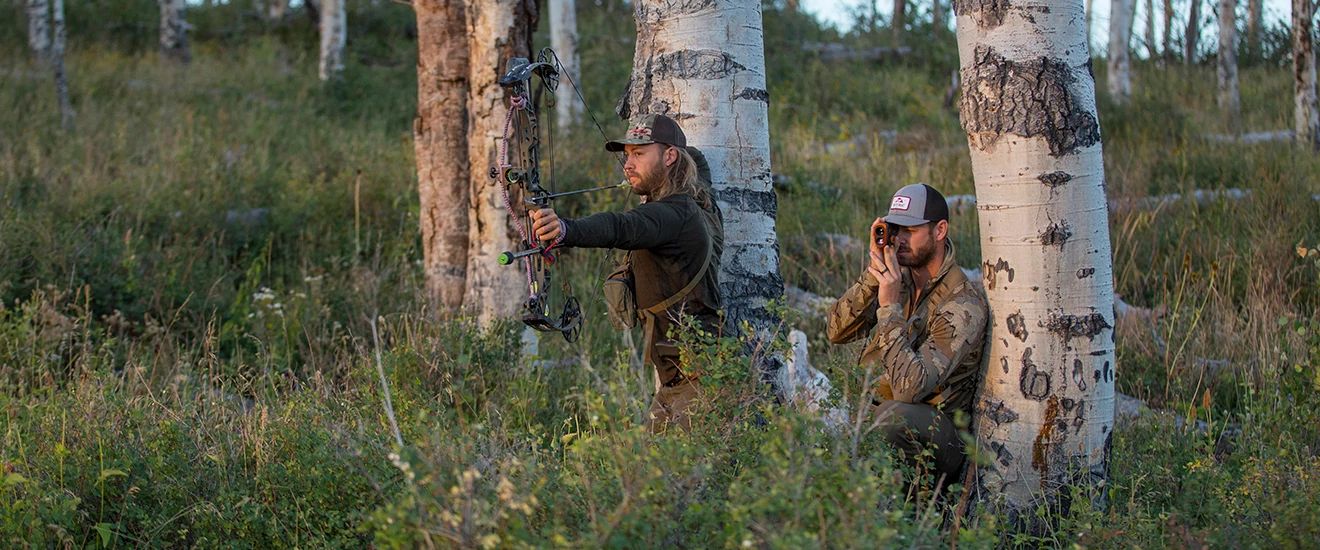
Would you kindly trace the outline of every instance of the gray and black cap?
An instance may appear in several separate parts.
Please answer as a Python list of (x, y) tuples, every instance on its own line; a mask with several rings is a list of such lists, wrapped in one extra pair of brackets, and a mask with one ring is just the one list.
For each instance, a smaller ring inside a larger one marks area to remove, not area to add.
[(639, 117), (632, 122), (624, 138), (608, 141), (605, 145), (606, 150), (612, 152), (619, 152), (624, 150), (624, 145), (643, 145), (658, 143), (681, 147), (686, 147), (686, 137), (682, 130), (673, 119), (661, 114), (647, 114)]
[(886, 223), (902, 226), (916, 226), (948, 219), (949, 213), (947, 202), (943, 195), (929, 185), (921, 183), (907, 185), (893, 195), (888, 215), (883, 218)]

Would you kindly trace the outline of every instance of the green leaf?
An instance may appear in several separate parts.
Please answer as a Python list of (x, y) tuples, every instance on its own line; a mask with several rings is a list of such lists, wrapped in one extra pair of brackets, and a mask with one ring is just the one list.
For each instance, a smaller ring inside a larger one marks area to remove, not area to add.
[(105, 469), (100, 472), (99, 479), (102, 482), (109, 478), (114, 477), (127, 477), (127, 473), (121, 470), (115, 469)]
[(16, 472), (12, 472), (5, 475), (4, 480), (4, 486), (9, 487), (28, 482), (27, 478)]
[(102, 547), (109, 547), (112, 536), (112, 529), (111, 531), (112, 524), (103, 522), (95, 525), (95, 528), (100, 535)]

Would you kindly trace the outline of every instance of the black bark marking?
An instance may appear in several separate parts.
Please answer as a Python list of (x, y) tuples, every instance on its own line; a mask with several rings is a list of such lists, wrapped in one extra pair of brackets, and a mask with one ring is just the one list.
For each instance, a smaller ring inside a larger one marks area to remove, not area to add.
[(1084, 365), (1080, 359), (1074, 359), (1072, 374), (1072, 379), (1080, 391), (1085, 391), (1088, 387), (1085, 379), (1084, 370)]
[(1038, 368), (1036, 364), (1031, 361), (1032, 348), (1027, 348), (1024, 352), (1022, 358), (1022, 370), (1020, 376), (1020, 390), (1024, 397), (1038, 401), (1043, 401), (1049, 396), (1051, 388), (1051, 376), (1049, 372)]
[(952, 6), (956, 15), (970, 15), (982, 29), (991, 29), (1000, 26), (1003, 22), (1010, 5), (1009, 0), (953, 0)]
[(1058, 246), (1062, 248), (1063, 244), (1073, 235), (1066, 221), (1052, 222), (1039, 236), (1042, 245), (1049, 246)]
[(1004, 374), (1008, 374), (1010, 369), (1007, 357), (1001, 357), (1000, 360), (1002, 369)]
[(745, 99), (767, 103), (769, 102), (769, 93), (767, 90), (754, 88), (744, 88), (732, 97), (733, 100), (741, 99)]
[(1054, 157), (1060, 157), (1099, 143), (1101, 139), (1099, 125), (1095, 113), (1087, 110), (1074, 91), (1078, 71), (1057, 59), (1039, 58), (1026, 61), (1009, 61), (989, 46), (981, 45), (976, 48), (971, 66), (962, 70), (963, 94), (960, 109), (961, 120), (972, 146), (981, 151), (990, 150), (1002, 136), (1011, 134), (1023, 137), (1038, 137), (1046, 140)]
[(1078, 279), (1084, 279), (1093, 276), (1096, 270), (1095, 268), (1082, 268), (1077, 271), (1076, 275)]
[(1061, 403), (1064, 410), (1070, 412), (1077, 404), (1075, 400), (1071, 398), (1064, 398)]
[(1027, 340), (1028, 334), (1025, 321), (1020, 311), (1008, 316), (1006, 320), (1007, 326), (1010, 334), (1024, 342)]
[(992, 441), (990, 444), (991, 450), (995, 452), (997, 462), (1004, 467), (1008, 467), (1013, 463), (1014, 457), (1013, 455), (1002, 442)]
[(997, 425), (1001, 425), (1013, 422), (1018, 420), (1020, 416), (1015, 411), (1008, 409), (1005, 403), (1001, 402), (992, 402), (988, 400), (984, 400), (981, 404), (981, 414), (993, 421)]
[(1072, 175), (1062, 171), (1056, 171), (1039, 175), (1038, 178), (1043, 184), (1049, 187), (1052, 191), (1072, 180)]
[(1104, 375), (1107, 382), (1113, 382), (1114, 378), (1114, 373), (1110, 361), (1105, 361), (1103, 367)]
[(635, 20), (647, 22), (652, 26), (666, 19), (672, 19), (683, 15), (687, 15), (713, 8), (717, 4), (716, 0), (666, 0), (659, 2), (635, 2), (636, 7)]
[(1097, 350), (1089, 353), (1090, 356), (1105, 356), (1110, 352), (1103, 350)]
[(1098, 370), (1094, 370), (1093, 375), (1094, 380), (1097, 384), (1100, 380), (1102, 375), (1101, 371), (1097, 369)]
[[(989, 261), (983, 262), (983, 277), (987, 284), (987, 289), (994, 289), (997, 279), (998, 272), (1002, 271), (1007, 273), (1007, 280), (1009, 284), (1014, 280), (1015, 271), (1006, 260), (1000, 258), (993, 264)], [(1002, 288), (1008, 286), (1005, 284)]]
[(651, 78), (665, 79), (672, 78), (688, 80), (720, 80), (747, 68), (734, 61), (728, 53), (712, 49), (683, 50), (661, 54), (655, 58), (656, 66), (652, 72)]
[(1072, 422), (1072, 425), (1074, 429), (1074, 434), (1080, 434), (1082, 428), (1085, 424), (1085, 401), (1083, 400), (1078, 402), (1074, 418)]
[(750, 189), (731, 187), (724, 187), (716, 190), (714, 194), (717, 201), (730, 206), (722, 208), (726, 212), (732, 210), (747, 212), (763, 213), (772, 217), (777, 213), (777, 198), (773, 190), (759, 191)]
[(1055, 315), (1044, 325), (1048, 331), (1057, 335), (1067, 344), (1073, 338), (1084, 337), (1092, 339), (1106, 329), (1112, 328), (1103, 315), (1097, 312), (1093, 312), (1087, 315)]

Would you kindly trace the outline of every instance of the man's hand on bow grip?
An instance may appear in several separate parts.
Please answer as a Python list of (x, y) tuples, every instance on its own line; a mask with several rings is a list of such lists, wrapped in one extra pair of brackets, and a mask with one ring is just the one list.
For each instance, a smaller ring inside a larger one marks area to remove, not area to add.
[(530, 210), (529, 213), (533, 222), (533, 234), (540, 240), (546, 242), (552, 242), (561, 236), (562, 232), (562, 222), (552, 208), (546, 207), (543, 208)]

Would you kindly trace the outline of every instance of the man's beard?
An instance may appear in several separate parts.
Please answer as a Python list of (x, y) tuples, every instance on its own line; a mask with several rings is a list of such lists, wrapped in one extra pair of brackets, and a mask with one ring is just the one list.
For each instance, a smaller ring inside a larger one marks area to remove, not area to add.
[(906, 258), (902, 255), (898, 255), (899, 264), (900, 266), (912, 268), (925, 266), (931, 261), (936, 247), (932, 245), (921, 250), (917, 250), (910, 248), (908, 250), (908, 257)]
[(638, 195), (651, 196), (657, 193), (663, 185), (666, 175), (663, 170), (658, 169), (648, 172), (639, 172), (639, 186)]

